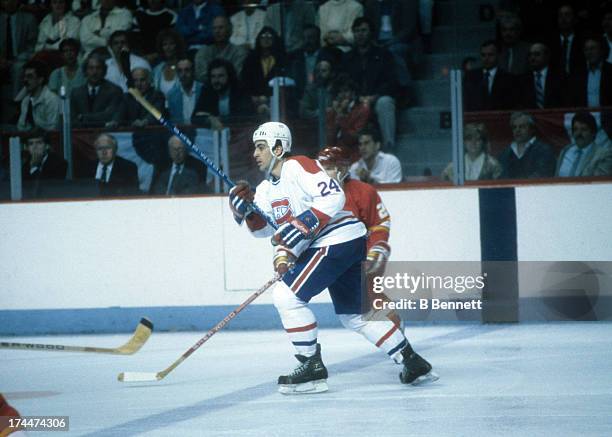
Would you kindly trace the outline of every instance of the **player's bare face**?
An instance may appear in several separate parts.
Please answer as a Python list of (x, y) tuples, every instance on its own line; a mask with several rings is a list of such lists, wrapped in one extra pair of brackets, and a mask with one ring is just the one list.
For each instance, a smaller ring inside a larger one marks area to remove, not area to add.
[(254, 149), (253, 156), (255, 160), (257, 166), (260, 171), (266, 171), (268, 168), (272, 159), (272, 155), (270, 150), (265, 140), (259, 140), (254, 143)]

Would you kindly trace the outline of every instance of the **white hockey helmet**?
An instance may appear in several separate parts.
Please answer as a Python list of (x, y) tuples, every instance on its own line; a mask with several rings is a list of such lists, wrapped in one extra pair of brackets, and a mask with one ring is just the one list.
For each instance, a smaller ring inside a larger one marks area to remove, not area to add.
[(286, 153), (290, 152), (291, 150), (292, 139), (290, 130), (287, 125), (279, 122), (266, 122), (258, 127), (253, 134), (253, 143), (260, 140), (265, 140), (272, 154), (277, 141), (280, 141), (283, 151), (281, 157)]

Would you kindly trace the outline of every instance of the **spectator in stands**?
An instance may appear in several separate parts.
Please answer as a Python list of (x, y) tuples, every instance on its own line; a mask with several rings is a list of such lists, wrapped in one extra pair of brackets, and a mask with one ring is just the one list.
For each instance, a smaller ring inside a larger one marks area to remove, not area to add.
[(315, 79), (313, 83), (307, 85), (300, 103), (300, 117), (305, 118), (314, 118), (318, 116), (321, 107), (324, 112), (331, 101), (331, 90), (333, 82), (335, 78), (335, 73), (332, 65), (334, 64), (326, 57), (324, 57), (317, 62), (315, 70)]
[(177, 14), (171, 9), (164, 7), (165, 0), (147, 0), (148, 8), (139, 8), (134, 14), (134, 27), (140, 43), (141, 54), (151, 63), (157, 60), (159, 53), (156, 49), (156, 36), (163, 30), (173, 28), (177, 20)]
[[(352, 46), (354, 39), (353, 33), (355, 29), (354, 23), (357, 18), (363, 16), (363, 7), (357, 0), (329, 0), (320, 6), (318, 14), (322, 45), (330, 47), (337, 47), (347, 52)], [(374, 32), (374, 28), (371, 24), (370, 33)]]
[(180, 81), (167, 93), (167, 104), (171, 122), (182, 124), (191, 124), (195, 106), (200, 96), (203, 87), (202, 83), (194, 79), (194, 72), (193, 63), (187, 58), (182, 58), (177, 64), (177, 74)]
[(252, 101), (256, 111), (259, 114), (269, 114), (269, 97), (272, 93), (272, 89), (269, 85), (269, 81), (273, 78), (279, 76), (286, 76), (286, 57), (282, 46), (282, 42), (274, 30), (270, 27), (264, 26), (257, 37), (255, 49), (246, 57), (241, 76), (241, 81), (247, 95), (251, 96)]
[(27, 93), (21, 102), (21, 110), (17, 128), (22, 131), (31, 130), (37, 127), (46, 130), (50, 130), (57, 129), (59, 124), (60, 102), (60, 98), (46, 87), (47, 76), (46, 65), (39, 61), (33, 60), (25, 64), (23, 69), (24, 73), (23, 81), (26, 92)]
[[(465, 180), (471, 181), (476, 180), (481, 180), (498, 179), (502, 173), (502, 166), (489, 152), (489, 145), (488, 134), (485, 126), (481, 123), (469, 123), (465, 125), (463, 132), (464, 146), (464, 168)], [(444, 180), (452, 181), (454, 177), (453, 161), (447, 165), (440, 177)]]
[(506, 72), (516, 75), (521, 75), (528, 72), (528, 60), (530, 45), (529, 43), (521, 39), (522, 23), (519, 17), (514, 14), (501, 16), (499, 23), (501, 38), (501, 49), (499, 55), (499, 67)]
[(510, 123), (514, 142), (504, 150), (500, 156), (499, 159), (503, 169), (502, 178), (520, 179), (535, 178), (552, 177), (554, 173), (555, 157), (551, 147), (537, 138), (535, 120), (530, 114), (523, 112), (515, 112), (511, 114)]
[(608, 53), (607, 60), (608, 63), (612, 63), (612, 4), (606, 7), (603, 12), (602, 26), (604, 33), (604, 37), (606, 44), (608, 48), (607, 53)]
[(115, 31), (122, 30), (130, 30), (132, 23), (132, 14), (128, 9), (116, 7), (115, 0), (100, 0), (100, 8), (83, 18), (81, 22), (80, 33), (80, 42), (85, 53), (88, 54), (96, 48), (106, 46), (111, 36)]
[(476, 69), (466, 73), (464, 81), (464, 106), (466, 111), (508, 110), (513, 108), (514, 104), (515, 90), (515, 82), (512, 76), (498, 67), (498, 50), (495, 41), (491, 40), (487, 40), (481, 44), (480, 53), (482, 68)]
[[(134, 88), (138, 90), (151, 105), (163, 112), (165, 109), (165, 97), (161, 92), (152, 87), (151, 78), (151, 71), (145, 68), (138, 67), (133, 69), (131, 74)], [(131, 94), (126, 93), (124, 96), (124, 103), (122, 106), (122, 119), (124, 125), (136, 127), (144, 127), (152, 124), (156, 124), (156, 120), (140, 103), (135, 100)]]
[(49, 133), (36, 129), (28, 134), (26, 141), (27, 158), (23, 164), (22, 171), (22, 176), (24, 180), (43, 180), (54, 179), (61, 180), (65, 179), (67, 170), (67, 162), (62, 157), (51, 150), (50, 146)]
[(352, 28), (355, 38), (355, 48), (346, 54), (343, 64), (350, 77), (357, 85), (359, 98), (373, 108), (377, 118), (382, 134), (384, 148), (391, 149), (395, 146), (395, 128), (396, 124), (395, 111), (395, 100), (394, 96), (397, 90), (397, 83), (393, 68), (388, 67), (393, 64), (393, 58), (388, 51), (373, 44), (373, 24), (367, 17), (356, 18)]
[[(220, 119), (227, 117), (244, 116), (251, 115), (253, 108), (250, 99), (243, 93), (238, 83), (237, 76), (232, 63), (223, 59), (215, 59), (208, 65), (207, 83), (196, 104), (195, 113), (194, 117), (202, 118), (206, 119), (205, 122), (214, 128), (223, 128)], [(197, 120), (193, 122), (199, 124)]]
[(104, 133), (96, 138), (94, 144), (98, 160), (93, 168), (90, 169), (90, 176), (99, 182), (100, 196), (123, 196), (137, 194), (139, 193), (139, 184), (137, 166), (132, 162), (122, 158), (117, 155), (118, 143), (114, 136)]
[(576, 177), (599, 176), (608, 176), (612, 175), (612, 150), (608, 147), (603, 146), (596, 143), (595, 139), (597, 132), (597, 124), (595, 118), (588, 112), (584, 111), (582, 112), (577, 112), (572, 119), (572, 134), (574, 143), (568, 145), (561, 151), (557, 163), (555, 175), (559, 177)]
[(299, 99), (302, 95), (306, 86), (314, 82), (315, 65), (321, 52), (320, 43), (320, 32), (317, 26), (305, 26), (304, 33), (304, 45), (299, 49), (289, 54), (290, 72), (290, 76), (296, 81), (296, 94)]
[(159, 33), (156, 41), (157, 51), (160, 55), (162, 61), (153, 69), (153, 81), (155, 88), (162, 92), (167, 97), (168, 92), (178, 83), (178, 76), (176, 72), (176, 66), (179, 60), (186, 56), (186, 48), (184, 40), (179, 33), (171, 29), (166, 29)]
[(360, 159), (351, 165), (350, 170), (351, 177), (372, 184), (397, 183), (402, 182), (402, 171), (401, 164), (397, 157), (391, 154), (381, 152), (381, 139), (377, 130), (371, 127), (365, 129), (360, 132), (358, 138)]
[(418, 5), (417, 1), (364, 0), (364, 15), (372, 20), (374, 27), (373, 35), (378, 44), (388, 50), (393, 55), (396, 69), (396, 76), (401, 87), (408, 86), (411, 76), (406, 60), (411, 59), (410, 64), (415, 64), (415, 43), (418, 37)]
[(612, 65), (606, 62), (607, 52), (608, 46), (602, 37), (592, 35), (584, 38), (584, 53), (587, 63), (587, 70), (582, 73), (578, 73), (568, 78), (572, 106), (583, 107), (593, 107), (608, 106), (612, 105)]
[(208, 65), (213, 59), (220, 58), (225, 59), (232, 63), (237, 74), (240, 74), (248, 51), (245, 47), (235, 45), (230, 43), (230, 37), (232, 33), (232, 29), (231, 24), (228, 18), (224, 16), (217, 16), (213, 21), (213, 44), (202, 46), (197, 52), (195, 56), (195, 76), (198, 81), (205, 83), (207, 79), (206, 75), (208, 70)]
[(62, 86), (65, 87), (66, 96), (70, 96), (72, 89), (84, 85), (86, 80), (83, 70), (78, 64), (78, 55), (80, 48), (80, 44), (78, 40), (71, 38), (62, 40), (59, 47), (64, 62), (64, 66), (57, 68), (51, 73), (48, 84), (49, 89), (59, 95)]
[(10, 122), (14, 123), (14, 118), (17, 108), (13, 100), (21, 88), (22, 84), (22, 67), (31, 57), (34, 52), (37, 35), (37, 23), (35, 17), (31, 14), (18, 10), (19, 0), (1, 0), (2, 10), (0, 14), (0, 59), (0, 98), (2, 122), (6, 123)]
[(248, 49), (253, 49), (255, 45), (256, 36), (263, 27), (266, 16), (266, 12), (256, 6), (252, 0), (241, 0), (242, 9), (231, 16), (230, 20), (233, 29), (230, 41), (233, 45), (244, 46)]
[(85, 85), (73, 89), (71, 95), (71, 114), (73, 127), (114, 127), (118, 125), (120, 118), (120, 108), (123, 101), (123, 94), (121, 89), (104, 78), (106, 74), (106, 64), (103, 58), (96, 53), (91, 53), (83, 64), (87, 81)]
[(168, 150), (172, 163), (170, 167), (162, 171), (156, 179), (151, 189), (151, 194), (164, 195), (177, 195), (205, 193), (205, 187), (197, 171), (188, 165), (186, 161), (188, 154), (187, 150), (185, 146), (178, 137), (172, 136), (168, 142)]
[(36, 47), (36, 51), (47, 50), (57, 50), (61, 42), (68, 38), (79, 38), (80, 20), (69, 11), (68, 4), (68, 0), (50, 0), (51, 11), (42, 21), (39, 26), (38, 37)]
[(548, 45), (551, 51), (551, 66), (566, 75), (582, 74), (586, 68), (586, 64), (583, 51), (583, 43), (581, 35), (576, 30), (576, 17), (574, 7), (569, 3), (565, 2), (558, 7), (557, 12), (557, 32), (552, 35)]
[(563, 75), (549, 66), (550, 56), (550, 52), (547, 46), (541, 43), (535, 43), (530, 47), (529, 56), (529, 67), (530, 71), (519, 78), (520, 85), (516, 93), (519, 100), (517, 107), (523, 109), (532, 109), (555, 108), (563, 106), (565, 102), (563, 90)]
[(358, 134), (368, 123), (370, 119), (371, 111), (369, 104), (367, 102), (359, 100), (356, 92), (357, 88), (355, 83), (350, 79), (344, 75), (340, 75), (335, 81), (332, 90), (332, 98), (331, 107), (327, 108), (326, 126), (327, 130), (327, 146), (341, 146), (355, 152), (358, 145)]
[(290, 0), (282, 2), (277, 2), (267, 7), (264, 26), (273, 28), (277, 35), (281, 36), (284, 47), (287, 52), (292, 52), (302, 47), (304, 43), (304, 30), (306, 26), (315, 24), (315, 10), (310, 2), (303, 0)]
[(129, 45), (128, 32), (120, 30), (113, 33), (109, 39), (109, 50), (111, 57), (106, 60), (107, 71), (105, 78), (110, 82), (120, 87), (123, 92), (127, 92), (128, 87), (131, 86), (131, 71), (136, 68), (142, 68), (151, 70), (149, 63), (143, 58), (132, 53)]
[(215, 17), (225, 15), (223, 8), (216, 0), (193, 0), (193, 2), (182, 9), (179, 14), (176, 26), (177, 31), (182, 35), (190, 51), (195, 51), (205, 44), (209, 44), (213, 42), (212, 24)]

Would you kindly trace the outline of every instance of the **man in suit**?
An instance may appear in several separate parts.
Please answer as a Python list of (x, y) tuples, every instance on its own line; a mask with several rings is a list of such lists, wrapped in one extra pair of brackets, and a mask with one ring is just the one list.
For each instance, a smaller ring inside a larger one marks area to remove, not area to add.
[(528, 70), (528, 59), (530, 44), (521, 39), (522, 23), (520, 19), (517, 15), (512, 14), (501, 16), (499, 22), (501, 37), (501, 46), (499, 56), (499, 67), (506, 72), (516, 75), (520, 75), (525, 74)]
[(522, 109), (533, 109), (556, 108), (564, 106), (566, 100), (563, 89), (564, 83), (563, 75), (553, 69), (550, 65), (550, 52), (547, 46), (542, 43), (536, 43), (531, 45), (529, 52), (529, 72), (525, 74), (519, 79), (520, 85), (517, 91), (519, 102), (516, 106)]
[(35, 18), (32, 14), (18, 10), (19, 4), (18, 0), (1, 0), (0, 17), (0, 101), (1, 107), (0, 122), (8, 123), (13, 121), (17, 108), (13, 101), (22, 85), (21, 79), (23, 66), (31, 57), (34, 52), (36, 43), (38, 26)]
[(176, 65), (176, 69), (179, 81), (167, 94), (167, 99), (169, 115), (172, 122), (176, 124), (191, 124), (196, 104), (202, 91), (203, 85), (201, 82), (194, 80), (194, 68), (193, 63), (189, 58), (185, 58), (178, 61)]
[(61, 156), (51, 151), (50, 147), (49, 134), (39, 129), (34, 129), (28, 136), (26, 143), (26, 150), (28, 153), (28, 158), (24, 163), (22, 169), (22, 175), (24, 180), (62, 180), (66, 178), (67, 163)]
[(197, 171), (187, 163), (188, 154), (185, 146), (178, 137), (172, 136), (168, 142), (168, 150), (172, 163), (170, 167), (162, 171), (157, 178), (151, 189), (151, 194), (164, 195), (175, 195), (205, 193), (205, 188), (204, 181), (200, 179)]
[(194, 111), (194, 123), (199, 124), (200, 119), (214, 128), (222, 128), (221, 119), (230, 117), (251, 115), (254, 110), (251, 101), (247, 95), (242, 92), (239, 86), (233, 65), (229, 61), (222, 59), (215, 59), (209, 65), (209, 70), (207, 76), (207, 86), (200, 95)]
[(593, 115), (585, 111), (575, 113), (571, 124), (574, 143), (568, 145), (561, 151), (557, 164), (555, 175), (559, 177), (577, 177), (600, 176), (608, 176), (612, 175), (612, 150), (608, 147), (594, 143), (597, 132), (597, 124)]
[[(152, 86), (151, 79), (151, 71), (145, 68), (134, 68), (131, 73), (134, 87), (144, 96), (144, 98), (156, 108), (161, 111), (165, 111), (165, 98), (163, 94)], [(136, 127), (143, 127), (152, 124), (156, 124), (157, 120), (138, 102), (135, 100), (131, 94), (126, 93), (124, 96), (124, 105), (122, 105), (122, 119), (124, 125)]]
[(496, 44), (493, 40), (488, 40), (481, 44), (480, 52), (482, 68), (467, 72), (465, 78), (465, 88), (464, 93), (465, 109), (467, 111), (508, 110), (514, 106), (513, 102), (515, 93), (513, 76), (498, 67), (498, 50)]
[(583, 107), (593, 107), (608, 106), (612, 105), (612, 65), (606, 62), (607, 52), (608, 47), (605, 41), (599, 36), (592, 35), (584, 38), (584, 53), (587, 64), (587, 70), (577, 74), (568, 78), (568, 82), (570, 90), (572, 106)]
[(548, 45), (551, 51), (551, 66), (564, 75), (574, 75), (584, 73), (586, 66), (583, 50), (583, 43), (581, 35), (576, 32), (576, 15), (573, 6), (569, 3), (565, 2), (558, 7), (557, 12), (557, 27), (558, 31), (551, 36)]
[(552, 177), (554, 173), (555, 161), (555, 157), (551, 147), (537, 138), (535, 120), (530, 114), (523, 112), (514, 112), (511, 116), (510, 121), (514, 142), (503, 151), (499, 158), (500, 163), (503, 169), (501, 178), (521, 179), (534, 178)]
[(58, 128), (61, 103), (60, 99), (54, 92), (50, 91), (46, 84), (48, 73), (45, 65), (42, 61), (31, 60), (24, 65), (23, 83), (26, 94), (21, 102), (21, 110), (17, 125), (18, 130), (25, 131), (31, 130), (35, 128), (39, 128), (47, 130), (54, 130)]
[(121, 107), (123, 100), (123, 94), (120, 88), (104, 79), (106, 72), (106, 65), (104, 59), (96, 53), (93, 53), (88, 56), (83, 66), (88, 82), (84, 85), (73, 89), (71, 93), (71, 114), (73, 127), (117, 127), (121, 116)]
[(139, 181), (138, 178), (137, 166), (130, 161), (117, 156), (117, 150), (118, 146), (117, 141), (111, 134), (102, 133), (96, 139), (94, 144), (98, 160), (90, 175), (93, 176), (99, 185), (99, 191), (101, 196), (122, 196), (138, 194)]

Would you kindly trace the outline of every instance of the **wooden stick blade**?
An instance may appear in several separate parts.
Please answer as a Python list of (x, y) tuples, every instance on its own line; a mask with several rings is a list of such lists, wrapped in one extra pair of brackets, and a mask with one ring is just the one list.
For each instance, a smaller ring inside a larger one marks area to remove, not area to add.
[(143, 95), (137, 89), (133, 88), (129, 88), (128, 93), (132, 95), (134, 99), (138, 102), (159, 121), (162, 117), (161, 112), (145, 99)]
[(151, 335), (153, 330), (153, 325), (151, 321), (145, 318), (142, 318), (139, 323), (133, 336), (127, 343), (116, 349), (116, 353), (126, 355), (130, 355), (135, 353), (142, 348), (142, 347), (147, 341)]

